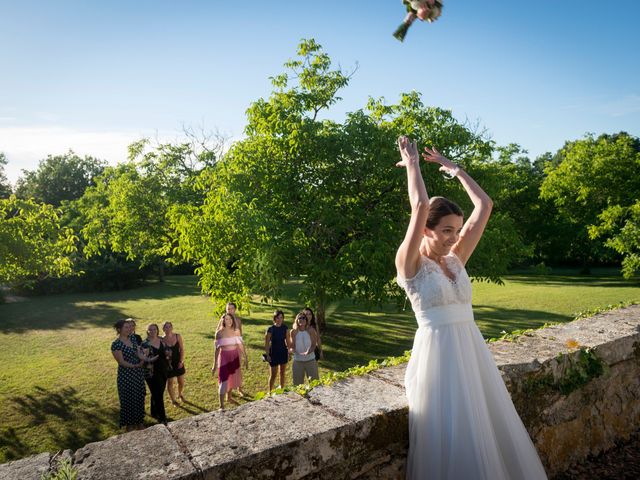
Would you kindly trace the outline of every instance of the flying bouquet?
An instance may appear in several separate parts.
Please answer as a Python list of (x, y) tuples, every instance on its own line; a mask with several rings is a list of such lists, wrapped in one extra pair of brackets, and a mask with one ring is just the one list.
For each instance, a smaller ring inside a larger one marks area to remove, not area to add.
[(416, 19), (424, 21), (432, 22), (438, 18), (441, 14), (443, 5), (441, 1), (437, 0), (403, 0), (403, 4), (405, 4), (408, 12), (403, 22), (393, 34), (394, 37), (401, 41), (403, 41), (409, 28)]

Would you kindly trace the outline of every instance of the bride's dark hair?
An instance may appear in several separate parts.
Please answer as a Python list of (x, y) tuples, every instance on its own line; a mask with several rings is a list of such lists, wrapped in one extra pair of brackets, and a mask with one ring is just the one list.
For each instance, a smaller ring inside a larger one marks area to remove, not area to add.
[(455, 203), (444, 197), (436, 196), (430, 198), (428, 217), (426, 223), (426, 227), (432, 230), (437, 226), (441, 219), (445, 216), (453, 214), (462, 217), (464, 216), (462, 209)]

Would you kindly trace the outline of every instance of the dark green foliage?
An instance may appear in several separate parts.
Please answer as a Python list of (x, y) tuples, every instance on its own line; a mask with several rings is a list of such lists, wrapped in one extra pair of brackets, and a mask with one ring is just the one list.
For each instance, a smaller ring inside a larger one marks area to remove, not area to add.
[(18, 180), (15, 193), (20, 198), (32, 198), (39, 202), (53, 205), (57, 207), (62, 205), (63, 201), (70, 201), (81, 197), (89, 186), (93, 184), (93, 179), (101, 174), (106, 164), (104, 161), (88, 156), (81, 158), (70, 150), (67, 154), (54, 156), (49, 155), (45, 160), (40, 161), (38, 168), (34, 171), (23, 171), (23, 176)]
[(142, 268), (138, 262), (129, 261), (121, 254), (105, 254), (87, 259), (81, 256), (75, 256), (73, 266), (76, 275), (59, 278), (32, 279), (24, 282), (14, 288), (15, 293), (22, 295), (42, 295), (59, 293), (108, 291), (129, 289), (141, 286), (152, 271), (149, 267)]
[(71, 229), (60, 226), (60, 212), (50, 205), (38, 203), (32, 200), (21, 200), (12, 195), (7, 199), (0, 199), (0, 284), (15, 285), (30, 279), (60, 276), (72, 273), (71, 256), (76, 250), (77, 239)]
[(541, 187), (541, 198), (553, 202), (557, 212), (555, 224), (564, 223), (571, 235), (563, 235), (562, 231), (549, 231), (549, 237), (564, 238), (568, 256), (579, 260), (585, 265), (620, 259), (620, 254), (627, 256), (625, 273), (628, 277), (640, 267), (640, 263), (634, 260), (640, 250), (637, 229), (639, 215), (635, 213), (634, 206), (638, 200), (640, 189), (640, 140), (624, 132), (612, 135), (588, 136), (581, 140), (569, 142), (557, 153), (555, 161), (545, 165), (545, 178)]
[(219, 138), (214, 143), (205, 138), (200, 144), (194, 141), (177, 144), (163, 144), (152, 146), (146, 138), (129, 146), (130, 161), (107, 169), (96, 180), (96, 185), (88, 189), (74, 207), (81, 218), (78, 224), (84, 242), (83, 247), (86, 257), (112, 252), (124, 254), (127, 260), (139, 263), (141, 267), (156, 266), (162, 280), (165, 263), (174, 261), (173, 249), (176, 245), (169, 218), (170, 211), (185, 205), (199, 204), (205, 195), (195, 187), (195, 181), (199, 174), (209, 168), (213, 168), (222, 145)]

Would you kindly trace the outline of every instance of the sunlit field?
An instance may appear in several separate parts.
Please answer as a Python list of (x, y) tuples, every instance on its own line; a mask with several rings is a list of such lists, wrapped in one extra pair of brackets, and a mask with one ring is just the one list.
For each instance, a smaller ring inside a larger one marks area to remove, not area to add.
[[(176, 408), (166, 401), (169, 418), (176, 419), (216, 409), (218, 404), (216, 381), (211, 374), (214, 328), (213, 303), (199, 292), (194, 276), (172, 276), (164, 284), (154, 283), (134, 290), (103, 293), (59, 295), (31, 298), (21, 302), (0, 305), (0, 402), (2, 409), (0, 439), (0, 463), (39, 452), (78, 448), (88, 442), (103, 439), (118, 433), (118, 402), (116, 386), (116, 363), (110, 352), (110, 345), (116, 336), (111, 324), (120, 319), (133, 316), (138, 322), (138, 332), (144, 336), (147, 322), (173, 321), (175, 331), (183, 335), (186, 349), (186, 403)], [(590, 276), (579, 276), (570, 272), (560, 275), (508, 275), (503, 286), (482, 283), (474, 285), (474, 303), (477, 323), (487, 339), (518, 329), (539, 327), (547, 323), (570, 321), (580, 311), (628, 301), (640, 301), (640, 282), (624, 280), (613, 272), (603, 271)], [(399, 354), (411, 347), (415, 326), (409, 304), (404, 312), (392, 303), (369, 313), (363, 306), (345, 300), (331, 304), (328, 310), (328, 327), (323, 336), (325, 356), (320, 371), (341, 370), (376, 359)], [(246, 393), (252, 395), (267, 388), (268, 367), (261, 360), (265, 330), (271, 323), (271, 315), (275, 307), (285, 310), (285, 322), (290, 326), (294, 314), (303, 306), (296, 300), (300, 282), (290, 281), (282, 300), (273, 305), (260, 304), (256, 299), (247, 310), (240, 312), (244, 322), (244, 335), (249, 353), (249, 370), (244, 372)], [(148, 425), (155, 421), (147, 416)]]

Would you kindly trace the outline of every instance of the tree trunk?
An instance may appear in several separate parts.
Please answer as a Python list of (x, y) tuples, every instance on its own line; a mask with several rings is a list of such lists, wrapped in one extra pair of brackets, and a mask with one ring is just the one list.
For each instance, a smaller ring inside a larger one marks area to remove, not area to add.
[(326, 310), (326, 296), (324, 290), (318, 290), (316, 293), (316, 320), (318, 328), (319, 333), (325, 332), (326, 324), (325, 312)]
[(159, 277), (159, 282), (164, 282), (165, 278), (164, 272), (164, 268), (165, 264), (163, 259), (159, 263), (159, 273), (158, 271)]

